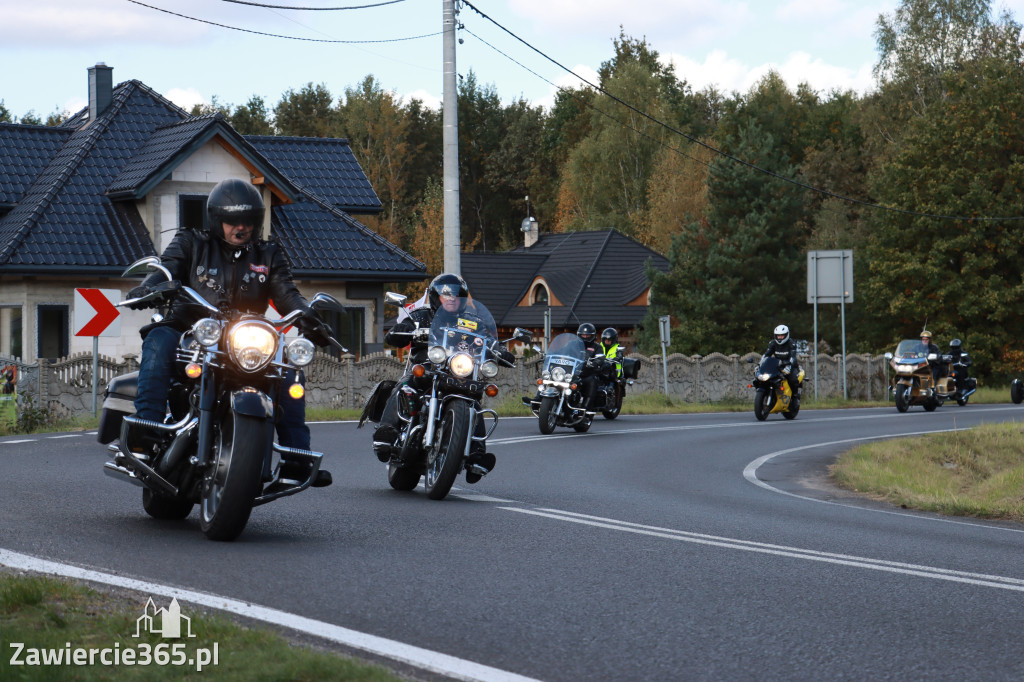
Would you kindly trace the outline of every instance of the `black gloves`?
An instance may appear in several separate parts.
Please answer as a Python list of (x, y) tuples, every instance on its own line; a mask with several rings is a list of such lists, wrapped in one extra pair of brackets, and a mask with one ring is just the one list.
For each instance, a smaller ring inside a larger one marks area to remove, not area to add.
[(512, 367), (515, 366), (516, 357), (514, 354), (503, 347), (496, 341), (491, 340), (490, 347), (491, 352), (496, 356), (497, 360), (508, 367)]
[(143, 297), (152, 292), (149, 286), (141, 285), (130, 290), (127, 294), (127, 299), (134, 299)]
[(310, 311), (305, 313), (297, 319), (295, 325), (302, 333), (308, 339), (318, 346), (325, 347), (330, 345), (330, 333), (328, 327), (312, 312)]

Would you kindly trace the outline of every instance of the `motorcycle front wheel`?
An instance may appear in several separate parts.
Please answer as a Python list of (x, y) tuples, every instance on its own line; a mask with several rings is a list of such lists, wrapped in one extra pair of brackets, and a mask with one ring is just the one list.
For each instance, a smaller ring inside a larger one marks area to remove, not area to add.
[(244, 529), (252, 510), (254, 500), (260, 493), (263, 462), (271, 442), (273, 425), (266, 420), (249, 417), (229, 412), (225, 417), (214, 443), (211, 479), (204, 483), (201, 498), (200, 525), (203, 532), (211, 540), (230, 541), (238, 537)]
[(462, 458), (469, 435), (469, 408), (463, 400), (453, 400), (444, 408), (437, 438), (436, 453), (433, 462), (428, 463), (425, 480), (425, 488), (430, 499), (441, 500), (447, 495), (462, 467)]
[(763, 388), (758, 388), (755, 395), (754, 404), (754, 414), (758, 421), (765, 421), (770, 411), (771, 393), (769, 389)]
[(1010, 395), (1011, 393), (1011, 399), (1014, 404), (1021, 404), (1024, 400), (1024, 382), (1018, 378), (1012, 381)]
[(904, 413), (908, 411), (910, 404), (910, 399), (911, 387), (903, 384), (897, 384), (895, 392), (895, 405), (899, 413)]
[(550, 434), (554, 431), (557, 421), (558, 414), (554, 411), (555, 399), (552, 397), (543, 397), (538, 412), (538, 422), (540, 432), (545, 435)]

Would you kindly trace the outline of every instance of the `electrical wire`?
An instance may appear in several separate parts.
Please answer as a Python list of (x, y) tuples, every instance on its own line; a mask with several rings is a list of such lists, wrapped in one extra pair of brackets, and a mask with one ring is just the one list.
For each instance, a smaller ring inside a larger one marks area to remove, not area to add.
[(126, 0), (130, 3), (182, 18), (197, 22), (237, 31), (269, 37), (308, 42), (339, 44), (374, 44), (399, 42), (413, 40), (441, 35), (441, 32), (391, 39), (367, 40), (352, 40), (320, 39), (281, 35), (241, 28), (194, 17), (146, 4), (137, 0)]
[[(626, 102), (563, 65), (511, 31), (483, 12), (467, 0), (459, 0), (466, 6), (528, 48), (593, 89), (637, 114), (681, 137), (714, 153), (751, 169), (782, 181), (819, 194), (868, 208), (873, 208), (909, 216), (946, 220), (978, 222), (999, 222), (1024, 220), (1024, 216), (984, 217), (968, 216), (957, 216), (926, 213), (886, 206), (846, 196), (807, 184), (760, 167), (710, 145), (654, 117)], [(526, 69), (536, 75), (532, 70)]]
[(263, 8), (305, 11), (332, 11), (362, 9), (372, 8), (404, 2), (406, 0), (388, 0), (374, 4), (354, 6), (332, 7), (306, 7), (266, 4), (241, 0), (220, 0), (223, 2), (245, 5)]

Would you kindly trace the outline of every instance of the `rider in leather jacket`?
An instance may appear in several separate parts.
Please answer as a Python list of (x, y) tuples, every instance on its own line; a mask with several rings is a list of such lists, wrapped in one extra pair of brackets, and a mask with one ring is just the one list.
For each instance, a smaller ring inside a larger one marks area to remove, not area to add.
[(800, 397), (800, 384), (798, 380), (799, 369), (796, 346), (791, 338), (789, 326), (780, 323), (774, 330), (774, 335), (762, 357), (774, 356), (778, 359), (794, 396)]

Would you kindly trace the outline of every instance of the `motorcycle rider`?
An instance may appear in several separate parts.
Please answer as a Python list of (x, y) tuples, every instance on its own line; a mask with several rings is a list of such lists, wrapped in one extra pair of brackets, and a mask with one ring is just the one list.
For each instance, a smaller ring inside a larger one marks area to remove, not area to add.
[(963, 368), (956, 373), (956, 390), (962, 390), (966, 385), (969, 375), (968, 369), (972, 363), (968, 353), (963, 347), (962, 342), (959, 338), (954, 338), (950, 343), (950, 353), (953, 365), (959, 365)]
[(791, 338), (789, 326), (780, 323), (774, 330), (772, 339), (762, 356), (761, 361), (770, 356), (776, 357), (779, 361), (792, 393), (796, 398), (800, 398), (800, 384), (798, 380), (799, 370), (796, 347)]
[[(473, 312), (468, 285), (462, 277), (453, 273), (442, 273), (432, 280), (422, 298), (402, 310), (396, 323), (385, 336), (384, 343), (396, 347), (409, 346), (413, 363), (425, 362), (428, 348), (428, 334), (418, 330), (429, 330), (436, 316), (451, 316), (453, 324), (460, 313)], [(408, 371), (398, 381), (389, 396), (377, 427), (373, 435), (373, 444), (376, 455), (381, 462), (388, 462), (397, 437), (399, 420), (398, 403), (400, 392), (413, 379)], [(490, 472), (497, 461), (493, 453), (487, 453), (484, 441), (472, 441), (470, 458)], [(514, 365), (515, 355), (496, 344), (492, 349), (501, 361), (510, 366)], [(476, 435), (483, 436), (485, 431), (482, 421), (478, 419), (475, 429)]]
[(621, 358), (617, 330), (611, 327), (602, 330), (601, 339), (601, 348), (607, 361), (614, 367), (614, 372), (610, 366), (607, 373), (609, 380), (613, 380), (622, 376)]
[(602, 376), (603, 366), (593, 364), (595, 356), (604, 352), (596, 337), (596, 327), (590, 323), (581, 323), (577, 330), (577, 336), (583, 341), (587, 358), (581, 372), (582, 393), (584, 400), (582, 408), (586, 411), (591, 410)]
[(933, 337), (931, 332), (927, 330), (923, 330), (920, 335), (920, 339), (926, 356), (936, 353), (937, 359), (928, 361), (933, 375), (933, 386), (937, 385), (938, 380), (942, 374), (944, 365), (941, 359), (941, 352), (939, 348), (933, 341)]
[[(290, 261), (282, 244), (259, 238), (266, 209), (260, 191), (249, 182), (238, 178), (228, 178), (215, 185), (207, 199), (202, 229), (180, 229), (160, 257), (161, 263), (171, 274), (173, 282), (191, 287), (216, 307), (263, 314), (271, 298), (277, 310), (283, 314), (296, 310), (304, 311), (295, 324), (312, 341), (321, 347), (329, 344), (329, 333), (294, 284)], [(148, 421), (163, 422), (181, 334), (189, 329), (201, 316), (194, 306), (180, 300), (175, 302), (167, 316), (140, 329), (143, 342), (135, 407), (137, 417)], [(283, 412), (276, 428), (281, 446), (310, 450), (310, 433), (305, 421), (305, 398), (295, 399), (287, 395), (286, 387), (297, 380), (304, 384), (303, 372), (297, 370), (298, 376), (287, 372), (276, 402)], [(162, 273), (154, 272), (127, 293), (127, 299), (137, 299), (152, 293), (154, 287), (167, 281)], [(305, 466), (289, 461), (282, 466), (281, 478), (304, 480), (303, 472), (288, 466)], [(129, 434), (129, 448), (152, 440), (152, 434), (136, 430)], [(330, 473), (321, 468), (312, 486), (323, 487), (333, 482)], [(149, 303), (127, 306), (134, 309), (148, 307)]]

